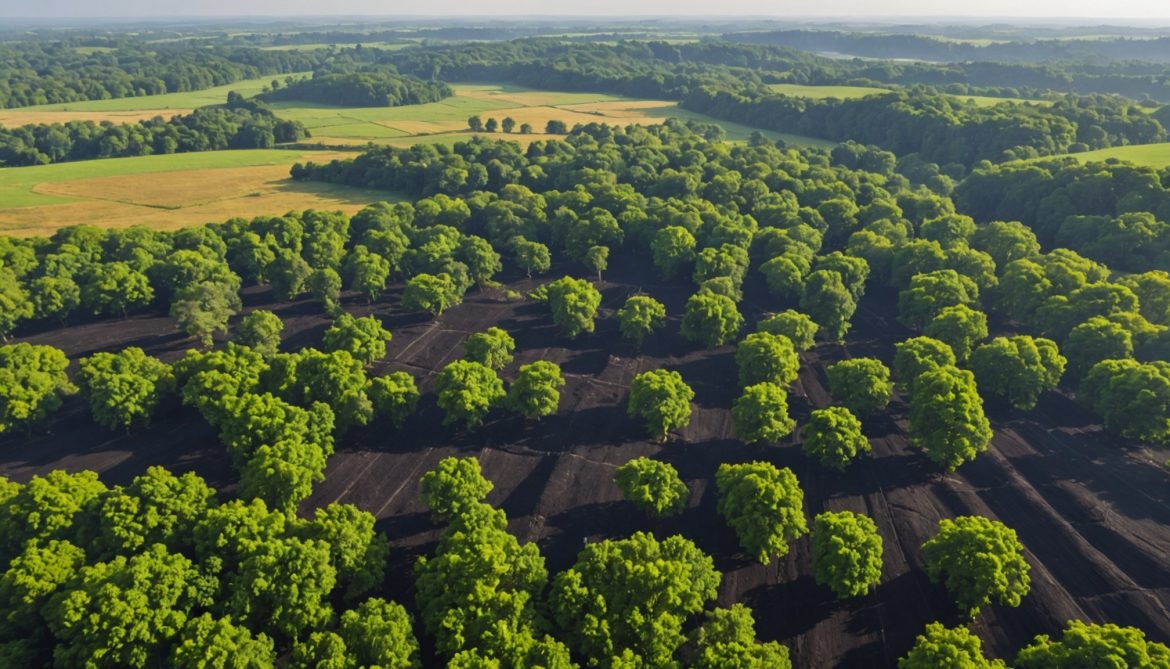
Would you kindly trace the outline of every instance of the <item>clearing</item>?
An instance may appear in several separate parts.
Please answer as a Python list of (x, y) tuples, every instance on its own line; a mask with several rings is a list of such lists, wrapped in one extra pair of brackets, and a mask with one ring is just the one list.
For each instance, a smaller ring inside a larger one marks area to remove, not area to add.
[(1082, 162), (1097, 162), (1112, 159), (1127, 161), (1143, 166), (1162, 168), (1170, 165), (1170, 143), (1157, 143), (1153, 144), (1121, 146), (1073, 154), (1067, 154)]
[[(825, 85), (773, 84), (769, 87), (774, 92), (794, 97), (801, 97), (820, 100), (829, 98), (844, 99), (856, 99), (889, 93), (890, 89), (872, 87)], [(1034, 104), (1044, 106), (1052, 105), (1052, 101), (972, 95), (949, 95), (955, 99), (961, 101), (969, 101), (980, 107), (990, 107), (1000, 104)]]

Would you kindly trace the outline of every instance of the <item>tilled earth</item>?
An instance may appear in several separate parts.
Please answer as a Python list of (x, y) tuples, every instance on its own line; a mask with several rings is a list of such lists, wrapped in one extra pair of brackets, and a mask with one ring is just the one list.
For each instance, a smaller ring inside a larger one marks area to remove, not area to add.
[[(935, 533), (939, 519), (975, 513), (1000, 520), (1017, 531), (1032, 569), (1032, 590), (1018, 608), (987, 607), (973, 625), (991, 655), (1008, 658), (1039, 633), (1057, 634), (1069, 618), (1138, 626), (1156, 641), (1170, 642), (1170, 475), (1162, 465), (1168, 455), (1105, 434), (1096, 419), (1063, 395), (1051, 393), (1030, 413), (987, 404), (996, 434), (989, 452), (947, 476), (906, 443), (905, 404), (896, 398), (887, 415), (865, 422), (874, 452), (839, 474), (823, 469), (799, 451), (799, 434), (774, 447), (747, 446), (734, 439), (729, 410), (737, 390), (733, 347), (699, 350), (678, 336), (678, 322), (691, 287), (657, 282), (644, 265), (626, 260), (600, 284), (604, 298), (596, 332), (571, 341), (559, 335), (542, 304), (503, 301), (496, 292), (476, 292), (436, 321), (400, 312), (397, 289), (370, 307), (354, 296), (346, 307), (358, 316), (374, 312), (394, 334), (386, 361), (375, 365), (374, 374), (403, 369), (417, 378), (424, 393), (419, 412), (399, 431), (381, 421), (345, 436), (306, 508), (342, 501), (373, 512), (394, 546), (385, 593), (413, 608), (412, 566), (417, 556), (432, 550), (439, 535), (418, 496), (418, 477), (449, 455), (475, 455), (495, 487), (487, 501), (504, 508), (518, 538), (539, 543), (552, 573), (570, 567), (583, 543), (649, 529), (661, 537), (681, 532), (710, 554), (724, 575), (718, 603), (747, 602), (756, 613), (758, 636), (788, 644), (797, 668), (893, 667), (927, 623), (938, 619), (950, 625), (964, 622), (943, 588), (930, 583), (921, 569), (921, 544)], [(788, 555), (766, 567), (740, 552), (734, 534), (717, 514), (714, 473), (721, 463), (766, 460), (793, 470), (802, 484), (808, 518), (824, 510), (853, 510), (873, 517), (885, 542), (882, 583), (868, 596), (839, 602), (810, 575), (808, 537), (794, 542)], [(108, 484), (124, 483), (152, 464), (198, 473), (228, 492), (236, 480), (213, 430), (192, 410), (169, 406), (151, 429), (129, 436), (95, 427), (80, 399), (69, 399), (49, 433), (0, 441), (0, 472), (18, 481), (58, 468), (98, 470)], [(507, 329), (517, 341), (516, 359), (501, 375), (509, 380), (519, 365), (542, 358), (560, 364), (567, 380), (558, 413), (535, 424), (501, 410), (471, 434), (443, 427), (431, 390), (435, 371), (461, 355), (465, 337), (493, 325)], [(875, 290), (864, 299), (845, 346), (823, 344), (807, 355), (789, 404), (801, 424), (810, 410), (830, 405), (824, 366), (844, 357), (870, 355), (891, 362), (894, 342), (911, 335), (894, 321), (891, 295)], [(28, 334), (22, 340), (59, 346), (74, 358), (133, 345), (171, 361), (190, 345), (165, 316), (138, 316)], [(624, 411), (626, 389), (636, 373), (657, 368), (677, 369), (696, 392), (691, 425), (662, 444), (648, 440)], [(692, 490), (691, 506), (678, 518), (650, 522), (624, 502), (611, 479), (615, 468), (643, 454), (673, 463)], [(671, 317), (665, 329), (638, 349), (619, 339), (613, 311), (640, 289), (664, 302)], [(289, 348), (316, 344), (329, 321), (311, 301), (269, 306), (268, 290), (253, 288), (244, 294), (247, 308), (270, 307), (285, 320)], [(751, 279), (743, 309), (750, 325), (764, 310), (780, 310)], [(536, 283), (517, 279), (509, 286), (524, 292)]]

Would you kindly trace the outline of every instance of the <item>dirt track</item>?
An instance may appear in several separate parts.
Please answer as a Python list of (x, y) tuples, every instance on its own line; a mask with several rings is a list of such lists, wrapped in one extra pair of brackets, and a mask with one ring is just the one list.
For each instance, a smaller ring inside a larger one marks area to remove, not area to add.
[[(888, 416), (866, 422), (875, 452), (840, 475), (823, 469), (804, 456), (792, 437), (776, 448), (748, 447), (733, 439), (729, 408), (736, 392), (733, 347), (698, 351), (678, 337), (678, 319), (690, 288), (659, 283), (643, 271), (607, 274), (599, 331), (570, 342), (559, 336), (541, 305), (507, 303), (477, 293), (435, 322), (399, 312), (396, 292), (371, 308), (394, 334), (387, 360), (375, 373), (401, 368), (417, 376), (424, 393), (419, 411), (401, 431), (381, 423), (353, 433), (341, 443), (309, 505), (350, 502), (374, 513), (394, 546), (386, 593), (413, 608), (410, 566), (439, 536), (417, 496), (417, 478), (448, 454), (476, 454), (495, 487), (488, 500), (508, 511), (511, 529), (524, 541), (538, 541), (553, 572), (570, 566), (584, 539), (621, 537), (641, 528), (662, 536), (682, 532), (713, 556), (724, 575), (719, 604), (743, 601), (755, 609), (759, 637), (789, 644), (797, 668), (892, 667), (928, 621), (962, 622), (948, 596), (919, 570), (920, 544), (934, 534), (939, 518), (975, 513), (999, 519), (1018, 531), (1032, 568), (1032, 592), (1016, 610), (992, 606), (973, 624), (991, 654), (1008, 658), (1037, 633), (1056, 633), (1068, 618), (1139, 626), (1154, 640), (1170, 643), (1170, 474), (1157, 463), (1167, 457), (1110, 437), (1068, 398), (1050, 393), (1033, 413), (988, 406), (997, 433), (990, 452), (946, 477), (905, 443), (905, 406), (895, 401)], [(757, 459), (792, 468), (803, 485), (807, 515), (844, 508), (873, 516), (886, 542), (882, 584), (868, 596), (838, 603), (810, 575), (808, 537), (794, 543), (789, 555), (766, 568), (740, 554), (734, 535), (717, 514), (713, 478), (719, 464)], [(152, 464), (198, 471), (219, 487), (230, 490), (234, 477), (212, 430), (192, 411), (175, 407), (146, 433), (124, 437), (95, 427), (78, 401), (70, 399), (50, 434), (0, 443), (0, 472), (19, 480), (57, 468), (99, 470), (108, 483), (122, 483)], [(542, 358), (561, 364), (567, 380), (559, 413), (535, 425), (500, 411), (474, 434), (443, 430), (430, 390), (433, 371), (460, 355), (464, 337), (494, 324), (508, 329), (517, 340), (517, 358), (502, 376), (510, 379), (519, 364)], [(889, 317), (889, 295), (868, 296), (845, 346), (825, 345), (808, 355), (790, 402), (800, 423), (810, 409), (829, 405), (823, 365), (849, 355), (876, 355), (890, 362), (893, 342), (908, 335)], [(660, 367), (678, 370), (697, 392), (691, 425), (663, 446), (645, 439), (624, 413), (625, 388), (637, 372)], [(31, 334), (25, 340), (57, 345), (74, 357), (135, 344), (171, 360), (188, 345), (165, 317), (140, 317)], [(691, 507), (679, 517), (655, 524), (632, 512), (610, 480), (615, 467), (639, 455), (652, 455), (675, 465), (692, 489)], [(612, 312), (636, 285), (664, 302), (673, 319), (640, 352), (618, 339)], [(328, 323), (313, 303), (279, 306), (291, 347), (314, 344)], [(751, 284), (744, 305), (749, 324), (764, 306), (780, 309)], [(252, 290), (245, 297), (249, 307), (265, 303), (267, 292)], [(372, 311), (354, 302), (355, 314)]]

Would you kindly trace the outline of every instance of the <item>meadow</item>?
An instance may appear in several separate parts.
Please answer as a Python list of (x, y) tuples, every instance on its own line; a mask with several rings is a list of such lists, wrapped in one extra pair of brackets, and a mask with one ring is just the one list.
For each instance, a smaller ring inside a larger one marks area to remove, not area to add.
[[(855, 99), (888, 93), (888, 89), (858, 86), (828, 85), (773, 84), (769, 87), (774, 92), (789, 96), (816, 99), (826, 99), (830, 98), (845, 99)], [(1025, 104), (1052, 105), (1051, 101), (971, 95), (953, 95), (949, 97), (962, 101), (969, 101), (980, 107), (989, 107), (1004, 103)]]
[(1074, 154), (1069, 154), (1083, 162), (1095, 162), (1113, 159), (1131, 162), (1138, 165), (1161, 168), (1170, 166), (1170, 143), (1158, 143), (1154, 144), (1121, 146)]

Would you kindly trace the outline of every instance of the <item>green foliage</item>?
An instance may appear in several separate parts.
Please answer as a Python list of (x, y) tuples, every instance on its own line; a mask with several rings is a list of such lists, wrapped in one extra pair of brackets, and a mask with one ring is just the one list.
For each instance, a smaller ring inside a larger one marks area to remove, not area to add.
[(271, 359), (271, 367), (263, 376), (263, 386), (289, 403), (304, 407), (310, 407), (317, 402), (325, 404), (333, 411), (336, 429), (341, 433), (351, 427), (368, 424), (373, 412), (372, 404), (367, 394), (368, 381), (364, 366), (347, 351), (340, 350), (327, 353), (312, 349), (303, 349), (295, 354), (278, 354)]
[(546, 361), (537, 361), (520, 367), (516, 378), (508, 387), (506, 402), (509, 407), (530, 419), (538, 419), (555, 413), (559, 405), (561, 389), (565, 384), (560, 368), (554, 363)]
[(916, 381), (925, 373), (946, 366), (953, 366), (957, 363), (953, 349), (943, 342), (927, 337), (913, 337), (897, 344), (893, 365), (893, 372), (900, 388), (913, 393)]
[(357, 665), (363, 667), (379, 667), (383, 669), (416, 669), (420, 666), (418, 642), (413, 633), (410, 616), (400, 604), (371, 597), (356, 608), (343, 613), (340, 619), (340, 634)]
[(834, 397), (855, 414), (866, 415), (873, 415), (885, 410), (889, 403), (893, 385), (890, 380), (890, 370), (877, 358), (851, 358), (828, 366), (827, 373), (830, 391)]
[(898, 669), (938, 669), (942, 667), (950, 667), (966, 669), (1004, 669), (1005, 665), (1001, 660), (988, 660), (983, 652), (981, 640), (965, 627), (947, 628), (940, 623), (934, 622), (927, 625), (925, 632), (917, 637), (915, 644), (908, 654), (899, 660)]
[(660, 440), (664, 440), (671, 430), (685, 428), (689, 422), (691, 414), (691, 401), (694, 397), (694, 392), (683, 380), (678, 372), (659, 369), (641, 373), (634, 377), (629, 389), (627, 413), (630, 417), (641, 421), (649, 433)]
[(346, 258), (345, 273), (348, 278), (348, 284), (350, 288), (359, 292), (367, 298), (367, 302), (371, 303), (378, 298), (385, 289), (393, 269), (389, 260), (382, 255), (372, 252), (365, 246), (360, 244), (355, 246)]
[(923, 373), (914, 384), (909, 413), (910, 438), (913, 445), (924, 450), (928, 458), (948, 471), (953, 471), (986, 450), (992, 436), (992, 430), (983, 410), (983, 404), (977, 390), (974, 375), (969, 371), (949, 366), (942, 367)]
[(797, 311), (789, 309), (770, 316), (760, 321), (756, 326), (759, 331), (787, 337), (798, 352), (812, 349), (815, 344), (814, 339), (819, 327), (810, 317)]
[[(80, 306), (81, 295), (79, 286), (72, 278), (64, 276), (44, 276), (33, 280), (28, 286), (28, 297), (32, 305), (32, 317), (40, 319), (55, 319), (62, 323), (76, 309)], [(9, 318), (15, 315), (19, 316), (22, 312), (23, 307), (13, 302), (14, 294), (9, 294), (8, 301), (13, 303), (2, 305)], [(0, 322), (0, 331), (4, 329), (4, 324)], [(5, 299), (0, 295), (0, 300)]]
[(655, 233), (651, 245), (653, 263), (664, 279), (669, 280), (678, 275), (695, 257), (696, 241), (694, 237), (686, 228), (679, 226), (666, 226)]
[(749, 335), (738, 344), (735, 357), (738, 371), (739, 385), (743, 387), (767, 382), (784, 387), (790, 385), (797, 378), (800, 366), (800, 361), (792, 342), (787, 337), (763, 332), (756, 332)]
[(957, 360), (965, 362), (976, 344), (988, 337), (987, 317), (983, 312), (973, 309), (965, 304), (960, 304), (943, 308), (923, 329), (923, 335), (943, 342), (949, 345), (954, 352)]
[(1034, 232), (1023, 224), (1017, 221), (1008, 222), (994, 221), (985, 225), (979, 226), (971, 236), (970, 241), (972, 247), (989, 254), (993, 259), (997, 267), (1003, 268), (1015, 260), (1033, 257), (1039, 254), (1041, 247)]
[(1006, 398), (1016, 409), (1027, 410), (1034, 408), (1041, 393), (1055, 389), (1064, 373), (1066, 360), (1051, 340), (1021, 335), (1010, 337), (999, 337), (979, 347), (971, 358), (971, 369), (975, 374), (979, 388), (986, 392)]
[(373, 515), (352, 505), (334, 503), (317, 509), (313, 519), (297, 529), (296, 533), (301, 538), (320, 541), (331, 548), (332, 565), (336, 571), (338, 582), (346, 586), (344, 595), (348, 599), (353, 599), (382, 584), (386, 558), (389, 551), (389, 544), (384, 534), (374, 531), (375, 519)]
[(75, 519), (92, 508), (106, 489), (92, 470), (69, 474), (62, 470), (54, 470), (43, 476), (35, 476), (25, 485), (14, 488), (11, 484), (6, 487), (0, 508), (0, 563), (5, 563), (12, 557), (20, 553), (25, 543), (35, 539), (44, 542), (56, 539), (71, 539)]
[(567, 337), (574, 338), (583, 332), (594, 332), (594, 319), (601, 301), (601, 293), (587, 281), (566, 276), (547, 284), (547, 301), (552, 313), (553, 321)]
[(865, 594), (881, 580), (883, 542), (872, 519), (867, 516), (846, 511), (820, 513), (814, 520), (811, 534), (812, 550), (811, 565), (818, 584), (828, 586), (839, 598), (856, 597)]
[(831, 407), (812, 411), (809, 421), (803, 428), (803, 447), (805, 452), (817, 458), (823, 466), (842, 472), (859, 454), (871, 452), (871, 445), (862, 432), (862, 425), (849, 409), (842, 407)]
[(0, 335), (5, 341), (20, 321), (33, 317), (35, 312), (35, 306), (26, 290), (22, 286), (17, 276), (9, 269), (0, 266)]
[(272, 640), (264, 634), (255, 635), (246, 627), (233, 623), (231, 617), (215, 618), (205, 612), (202, 616), (189, 618), (176, 638), (174, 647), (167, 665), (176, 669), (271, 669), (275, 667), (276, 658)]
[(471, 278), (482, 287), (492, 279), (502, 268), (501, 257), (487, 240), (473, 235), (466, 235), (461, 238), (456, 254), (457, 259), (467, 265)]
[(464, 345), (464, 359), (482, 364), (494, 370), (501, 370), (512, 361), (512, 353), (515, 348), (515, 342), (508, 332), (498, 327), (490, 327), (484, 332), (472, 334), (466, 341)]
[(1131, 333), (1119, 324), (1100, 316), (1094, 316), (1073, 328), (1065, 339), (1062, 348), (1063, 353), (1067, 356), (1069, 376), (1075, 379), (1082, 379), (1094, 365), (1103, 360), (1132, 358), (1134, 351), (1133, 339)]
[(244, 316), (237, 327), (232, 341), (248, 347), (265, 356), (271, 356), (278, 352), (284, 327), (282, 320), (276, 314), (266, 310), (256, 310)]
[(650, 534), (639, 532), (624, 540), (608, 540), (585, 545), (573, 567), (556, 576), (550, 594), (551, 615), (567, 644), (583, 657), (603, 659), (621, 656), (627, 650), (642, 663), (624, 666), (668, 667), (673, 666), (673, 655), (685, 640), (682, 629), (687, 618), (696, 614), (716, 597), (720, 574), (715, 570), (712, 559), (683, 537), (675, 535), (659, 542)]
[(736, 465), (722, 463), (716, 473), (716, 486), (719, 494), (718, 511), (735, 531), (742, 548), (765, 566), (773, 559), (785, 556), (788, 552), (790, 543), (808, 531), (803, 509), (803, 493), (796, 477), (790, 469), (779, 469), (767, 462), (753, 462)]
[(395, 426), (401, 428), (405, 421), (416, 409), (420, 395), (414, 379), (408, 372), (396, 371), (370, 380), (367, 393), (374, 408), (375, 415), (384, 415), (389, 417)]
[(164, 468), (155, 466), (147, 469), (146, 473), (138, 476), (125, 488), (115, 488), (102, 495), (89, 515), (93, 526), (87, 529), (93, 536), (87, 548), (91, 558), (106, 559), (118, 554), (130, 555), (154, 544), (163, 544), (173, 552), (187, 552), (194, 544), (194, 528), (203, 516), (217, 504), (214, 490), (201, 478), (192, 471), (177, 477)]
[(622, 336), (640, 345), (647, 336), (663, 326), (666, 314), (665, 306), (657, 300), (647, 295), (638, 294), (628, 298), (622, 307), (618, 310), (617, 315)]
[(340, 297), (342, 286), (341, 277), (335, 269), (327, 266), (314, 270), (308, 278), (308, 286), (313, 298), (320, 301), (326, 314), (335, 315), (341, 314)]
[(180, 329), (190, 336), (197, 338), (206, 347), (212, 344), (214, 333), (218, 331), (227, 334), (229, 320), (242, 306), (236, 287), (232, 284), (217, 282), (204, 282), (178, 289), (171, 305), (170, 315)]
[(86, 563), (86, 555), (84, 550), (65, 540), (49, 540), (44, 542), (32, 538), (8, 564), (7, 570), (0, 576), (0, 632), (4, 638), (18, 638), (36, 632), (45, 624), (39, 613), (51, 596), (72, 579)]
[(0, 346), (0, 434), (16, 429), (22, 429), (28, 432), (45, 422), (61, 405), (64, 396), (76, 392), (66, 373), (69, 362), (63, 352), (51, 346), (22, 343)]
[(380, 321), (373, 315), (357, 318), (349, 314), (341, 314), (324, 333), (322, 342), (325, 352), (346, 351), (356, 360), (367, 366), (385, 357), (387, 345), (392, 338), (391, 333), (383, 327)]
[(777, 298), (786, 301), (796, 301), (801, 298), (805, 285), (807, 276), (810, 268), (807, 260), (790, 252), (775, 257), (761, 264), (758, 269), (764, 277), (770, 293)]
[(1126, 437), (1170, 444), (1170, 364), (1165, 362), (1141, 363), (1131, 360), (1105, 360), (1092, 367), (1081, 384), (1078, 395), (1086, 405), (1103, 417), (1106, 427)]
[(446, 273), (435, 275), (421, 273), (416, 275), (407, 281), (402, 294), (402, 307), (410, 311), (425, 311), (436, 317), (449, 308), (458, 304), (462, 301), (462, 293), (450, 275)]
[(751, 443), (758, 442), (775, 443), (792, 432), (795, 426), (795, 420), (788, 415), (788, 397), (786, 389), (778, 384), (765, 382), (746, 387), (732, 406), (732, 416), (736, 434), (741, 440)]
[(701, 290), (689, 298), (686, 305), (680, 333), (689, 341), (702, 344), (711, 349), (728, 343), (734, 340), (743, 325), (743, 320), (734, 301), (730, 297)]
[(838, 272), (830, 270), (816, 270), (809, 275), (803, 289), (800, 302), (801, 309), (820, 325), (822, 333), (834, 340), (841, 340), (850, 327), (850, 322), (857, 306), (856, 299), (846, 286), (842, 277)]
[(545, 273), (551, 268), (551, 255), (547, 246), (539, 242), (530, 241), (521, 237), (516, 237), (510, 242), (516, 263), (526, 271), (527, 276), (531, 278), (533, 273)]
[(319, 632), (315, 631), (309, 634), (307, 639), (294, 644), (290, 665), (290, 669), (353, 669), (354, 663), (343, 640), (337, 633), (330, 631)]
[(481, 363), (464, 360), (458, 360), (447, 365), (438, 375), (436, 382), (437, 403), (444, 412), (443, 425), (461, 423), (468, 430), (480, 425), (488, 412), (505, 398), (504, 386), (495, 371)]
[(175, 381), (170, 365), (148, 355), (139, 347), (127, 347), (117, 353), (97, 353), (80, 361), (77, 379), (82, 394), (89, 404), (95, 421), (110, 429), (129, 429), (148, 426), (160, 400), (174, 391)]
[(598, 281), (601, 281), (602, 274), (608, 267), (609, 247), (596, 245), (589, 248), (582, 261), (586, 268), (593, 272), (597, 272)]
[(332, 559), (329, 545), (321, 541), (283, 538), (258, 542), (250, 548), (229, 580), (227, 607), (230, 613), (255, 630), (296, 639), (305, 631), (323, 625), (334, 613), (325, 598), (334, 588), (337, 575)]
[(1170, 648), (1163, 644), (1147, 640), (1144, 633), (1137, 628), (1116, 626), (1112, 624), (1099, 625), (1073, 620), (1068, 623), (1059, 640), (1052, 640), (1046, 635), (1037, 636), (1034, 642), (1020, 651), (1014, 664), (1020, 669), (1080, 669), (1088, 667), (1126, 667), (1156, 669), (1165, 669), (1170, 666)]
[(899, 321), (911, 328), (922, 330), (946, 307), (963, 304), (970, 305), (977, 303), (979, 295), (978, 287), (971, 279), (951, 269), (946, 269), (915, 275), (911, 278), (909, 286), (900, 293), (898, 303)]
[(240, 468), (240, 479), (239, 492), (242, 497), (263, 499), (271, 507), (293, 513), (301, 501), (311, 495), (313, 483), (324, 480), (324, 471), (328, 454), (320, 444), (298, 440), (277, 441), (260, 445)]
[(463, 458), (447, 457), (440, 461), (436, 468), (423, 475), (420, 480), (421, 497), (437, 522), (449, 522), (469, 514), (477, 508), (494, 486), (490, 481), (484, 478), (478, 460), (470, 457)]
[(751, 610), (742, 604), (734, 604), (729, 609), (719, 608), (706, 612), (704, 621), (692, 634), (689, 640), (694, 652), (686, 666), (696, 669), (788, 669), (792, 667), (787, 648), (777, 642), (759, 643), (755, 641), (755, 622)]
[(268, 277), (272, 286), (273, 295), (277, 300), (286, 302), (294, 300), (308, 290), (309, 277), (313, 274), (313, 269), (309, 264), (299, 253), (287, 248), (282, 248), (277, 251), (276, 258), (268, 270)]
[(80, 286), (82, 304), (96, 315), (119, 315), (125, 317), (129, 312), (149, 305), (154, 300), (154, 291), (147, 276), (122, 262), (113, 262), (96, 266)]
[(690, 497), (690, 491), (679, 476), (677, 470), (669, 464), (644, 457), (640, 457), (629, 461), (616, 470), (614, 480), (626, 500), (631, 502), (647, 515), (660, 518), (680, 513), (686, 506)]
[(941, 519), (938, 534), (923, 544), (925, 568), (932, 581), (943, 584), (954, 598), (960, 610), (972, 617), (994, 600), (1005, 606), (1017, 606), (1030, 589), (1030, 568), (1023, 556), (1023, 548), (1014, 530), (997, 521), (980, 516), (963, 516), (952, 519)]

